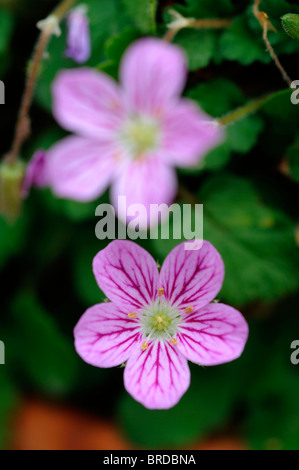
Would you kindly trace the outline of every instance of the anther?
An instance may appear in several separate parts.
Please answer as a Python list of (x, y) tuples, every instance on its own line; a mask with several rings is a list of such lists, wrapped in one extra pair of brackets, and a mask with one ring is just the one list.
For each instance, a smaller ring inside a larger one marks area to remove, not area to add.
[(127, 315), (129, 319), (130, 318), (137, 318), (137, 312), (132, 312)]
[(178, 344), (178, 340), (176, 338), (172, 338), (169, 342), (172, 344), (177, 345)]
[(164, 294), (164, 288), (162, 287), (163, 288), (159, 288), (158, 291), (159, 297), (163, 296)]
[(163, 318), (159, 315), (156, 320), (157, 320), (158, 323), (162, 323), (163, 322)]
[(184, 312), (188, 314), (189, 313), (190, 313), (195, 309), (191, 306), (186, 308), (185, 307)]
[(142, 343), (141, 349), (144, 351), (148, 348), (149, 344), (145, 341)]

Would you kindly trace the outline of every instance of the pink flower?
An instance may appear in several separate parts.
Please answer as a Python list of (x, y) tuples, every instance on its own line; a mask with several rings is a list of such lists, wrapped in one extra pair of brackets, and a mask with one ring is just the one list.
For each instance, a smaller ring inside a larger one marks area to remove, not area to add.
[(86, 5), (79, 5), (79, 6), (71, 10), (67, 17), (67, 48), (65, 52), (65, 55), (80, 64), (86, 62), (89, 58), (91, 54), (91, 46), (90, 39), (89, 22), (87, 16), (87, 9)]
[[(222, 135), (220, 128), (190, 100), (178, 98), (186, 79), (186, 66), (184, 54), (179, 47), (154, 38), (145, 38), (134, 43), (125, 54), (120, 67), (121, 88), (110, 77), (98, 71), (86, 68), (61, 72), (55, 81), (53, 89), (54, 113), (58, 122), (69, 131), (75, 132), (77, 136), (70, 136), (59, 142), (50, 150), (49, 157), (52, 189), (57, 196), (82, 201), (89, 201), (97, 198), (112, 182), (111, 199), (116, 209), (119, 196), (126, 196), (128, 206), (135, 203), (144, 205), (148, 211), (149, 204), (171, 203), (174, 199), (177, 191), (177, 179), (174, 166), (191, 166), (196, 164), (211, 148), (219, 143)], [(118, 214), (122, 219), (126, 221), (126, 214)]]
[(26, 169), (23, 183), (22, 192), (22, 196), (23, 198), (27, 197), (29, 193), (32, 186), (36, 187), (41, 188), (48, 186), (48, 173), (46, 167), (46, 152), (43, 150), (37, 150), (29, 162)]
[(241, 313), (229, 306), (219, 303), (210, 303), (221, 288), (224, 275), (224, 265), (219, 253), (210, 243), (205, 241), (199, 250), (188, 251), (184, 249), (184, 243), (177, 246), (167, 257), (159, 273), (154, 259), (142, 248), (133, 242), (116, 240), (112, 242), (94, 258), (93, 269), (99, 287), (112, 302), (98, 304), (88, 309), (80, 319), (74, 330), (76, 351), (85, 361), (96, 367), (110, 367), (117, 366), (127, 361), (124, 372), (124, 382), (126, 390), (138, 401), (149, 409), (166, 409), (175, 405), (188, 388), (190, 383), (190, 373), (187, 360), (206, 366), (210, 366), (232, 361), (240, 356), (247, 340), (248, 326)]

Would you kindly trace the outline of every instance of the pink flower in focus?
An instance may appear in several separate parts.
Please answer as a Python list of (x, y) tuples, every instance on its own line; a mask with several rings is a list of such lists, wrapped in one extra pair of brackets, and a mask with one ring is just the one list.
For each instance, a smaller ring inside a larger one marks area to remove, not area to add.
[(116, 240), (112, 242), (94, 258), (93, 269), (98, 285), (111, 302), (98, 304), (88, 309), (80, 319), (74, 330), (76, 351), (87, 363), (99, 367), (110, 367), (117, 366), (127, 361), (124, 372), (124, 382), (126, 390), (138, 401), (149, 409), (166, 409), (175, 405), (186, 391), (190, 383), (190, 372), (187, 360), (206, 366), (211, 366), (231, 361), (239, 357), (243, 351), (248, 335), (248, 326), (241, 313), (229, 306), (219, 303), (211, 303), (221, 288), (224, 275), (224, 265), (219, 253), (210, 243), (205, 241), (199, 250), (185, 250), (183, 243), (174, 248), (167, 257), (159, 273), (156, 263), (149, 253), (133, 242)]
[[(191, 101), (178, 98), (185, 84), (187, 72), (184, 54), (179, 47), (153, 38), (145, 38), (134, 43), (126, 52), (121, 63), (120, 72), (121, 87), (105, 74), (95, 70), (84, 68), (60, 72), (53, 85), (54, 115), (61, 126), (78, 134), (66, 138), (59, 142), (50, 150), (49, 157), (52, 189), (57, 196), (82, 201), (89, 201), (97, 198), (112, 182), (111, 195), (113, 205), (117, 210), (118, 196), (126, 196), (127, 205), (135, 204), (143, 204), (149, 213), (149, 204), (173, 203), (177, 190), (177, 179), (174, 166), (193, 166), (213, 147), (221, 141), (222, 133), (217, 124)], [(126, 221), (126, 213), (120, 213), (119, 217)]]
[(27, 165), (22, 189), (22, 196), (23, 198), (27, 197), (29, 193), (32, 186), (36, 187), (41, 188), (48, 186), (48, 173), (46, 167), (46, 152), (43, 150), (37, 150)]
[(91, 52), (91, 43), (90, 38), (89, 23), (87, 15), (87, 9), (86, 5), (79, 5), (79, 6), (71, 10), (67, 17), (67, 48), (65, 52), (65, 55), (80, 64), (86, 62), (90, 58)]

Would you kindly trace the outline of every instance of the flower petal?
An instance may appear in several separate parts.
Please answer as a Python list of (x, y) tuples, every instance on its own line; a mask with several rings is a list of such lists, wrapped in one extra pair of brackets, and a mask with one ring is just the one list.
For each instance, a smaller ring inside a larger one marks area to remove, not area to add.
[(53, 84), (53, 113), (60, 125), (66, 129), (77, 133), (84, 136), (105, 139), (113, 137), (121, 125), (124, 114), (123, 110), (121, 93), (116, 83), (109, 77), (103, 73), (87, 68), (77, 68), (79, 69), (66, 70), (59, 73)]
[(81, 64), (85, 62), (90, 58), (91, 52), (91, 45), (89, 24), (89, 20), (87, 14), (87, 5), (80, 5), (69, 11), (67, 18), (67, 48), (65, 52), (66, 56)]
[(180, 353), (175, 346), (158, 341), (150, 344), (147, 350), (142, 351), (140, 346), (135, 349), (129, 359), (125, 368), (124, 377), (124, 382), (126, 390), (138, 401), (146, 407), (150, 409), (167, 409), (177, 404), (190, 385), (190, 370), (186, 359)]
[(99, 252), (95, 257), (93, 261), (93, 271), (98, 284), (100, 288), (110, 300), (120, 307), (128, 309), (133, 308), (138, 309), (148, 304), (157, 297), (158, 289), (158, 269), (155, 261), (147, 251), (135, 243), (127, 240), (114, 240), (107, 247)]
[(159, 287), (163, 287), (165, 297), (174, 305), (184, 307), (192, 307), (196, 310), (213, 300), (219, 291), (222, 285), (224, 276), (224, 265), (221, 257), (217, 250), (207, 241), (203, 241), (201, 248), (196, 250), (185, 250), (185, 244), (181, 243), (171, 251), (164, 261), (160, 274)]
[(47, 152), (40, 149), (35, 152), (31, 159), (28, 163), (26, 170), (21, 193), (24, 198), (28, 196), (29, 193), (32, 186), (35, 186), (39, 188), (43, 188), (48, 186), (49, 178), (47, 167)]
[(138, 347), (136, 343), (139, 337), (136, 319), (128, 319), (127, 312), (123, 310), (111, 303), (102, 303), (89, 308), (83, 315), (78, 322), (74, 330), (75, 342), (75, 347), (77, 352), (82, 358), (86, 362), (94, 366), (106, 368), (107, 367), (113, 367), (121, 364), (127, 360), (134, 348)]
[(47, 156), (50, 185), (54, 193), (59, 197), (72, 199), (78, 201), (90, 201), (98, 197), (108, 186), (115, 171), (116, 166), (115, 153), (113, 147), (109, 144), (80, 137), (76, 137), (70, 136), (60, 141), (49, 150)]
[(189, 360), (196, 363), (207, 366), (215, 365), (231, 361), (239, 357), (242, 353), (248, 337), (248, 326), (244, 318), (239, 311), (229, 306), (219, 303), (213, 303), (204, 307), (198, 311), (187, 316), (185, 323), (181, 328), (178, 338), (178, 347), (181, 352)]
[(220, 144), (223, 136), (223, 132), (219, 125), (215, 121), (196, 106), (193, 102), (186, 100), (181, 100), (180, 102), (168, 107), (167, 111), (162, 120), (162, 141), (160, 153), (165, 161), (174, 165), (184, 167), (195, 165), (214, 147)]
[[(158, 158), (150, 156), (130, 163), (123, 170), (113, 183), (111, 190), (111, 199), (119, 218), (127, 224), (131, 218), (127, 215), (127, 209), (134, 204), (141, 204), (144, 208), (137, 214), (141, 229), (146, 229), (151, 225), (150, 214), (150, 206), (154, 204), (171, 204), (175, 198), (177, 191), (177, 177), (174, 169), (165, 164)], [(166, 211), (164, 206), (164, 212), (162, 209), (162, 217)]]
[(128, 106), (131, 111), (141, 111), (151, 113), (159, 113), (162, 108), (172, 99), (180, 94), (184, 86), (187, 73), (186, 61), (183, 52), (179, 47), (154, 38), (145, 38), (137, 41), (126, 51), (122, 60), (120, 72), (121, 81), (125, 91)]

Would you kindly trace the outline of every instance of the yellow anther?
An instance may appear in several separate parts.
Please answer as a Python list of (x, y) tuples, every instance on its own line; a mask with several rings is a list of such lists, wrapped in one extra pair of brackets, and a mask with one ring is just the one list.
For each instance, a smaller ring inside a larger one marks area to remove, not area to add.
[(162, 323), (163, 322), (163, 318), (159, 315), (156, 320), (157, 320), (158, 323)]
[(158, 291), (159, 297), (163, 296), (164, 294), (164, 288), (159, 288)]
[(144, 351), (148, 348), (149, 344), (145, 341), (142, 343), (141, 349)]
[(137, 318), (137, 312), (132, 312), (128, 314), (128, 318)]
[(195, 309), (191, 306), (186, 308), (185, 307), (184, 312), (188, 314), (189, 313), (190, 313)]
[(177, 345), (178, 344), (178, 340), (176, 338), (172, 338), (169, 342), (172, 344)]

